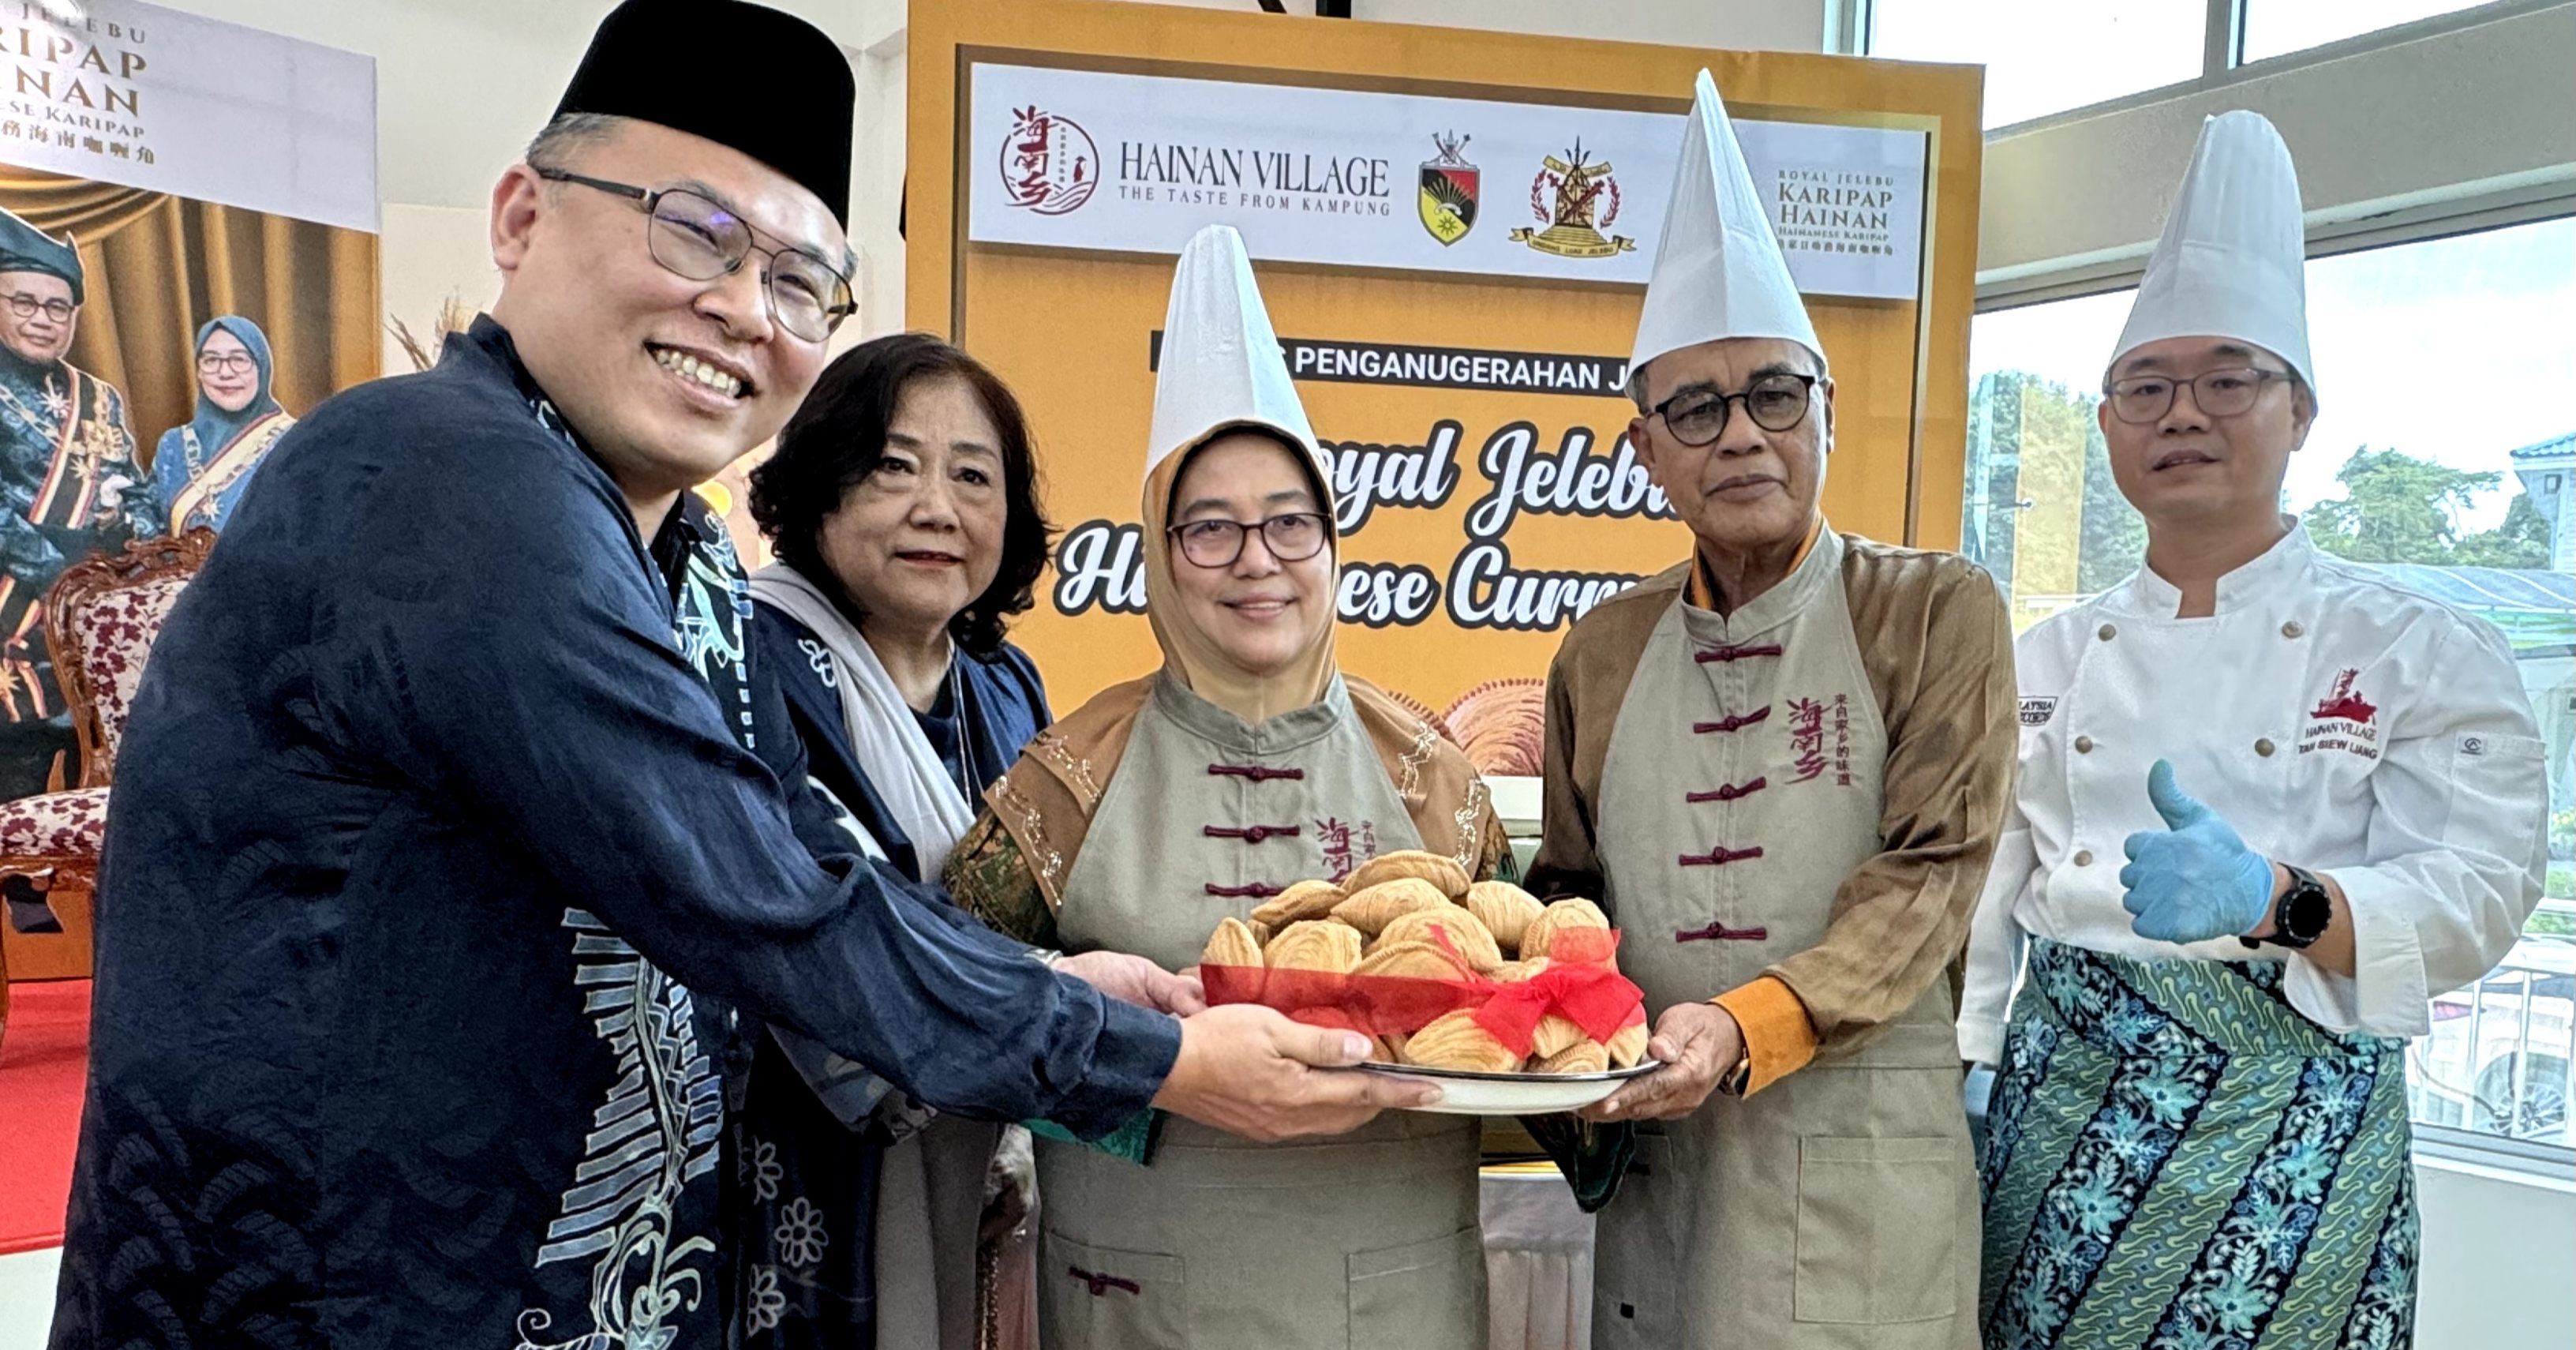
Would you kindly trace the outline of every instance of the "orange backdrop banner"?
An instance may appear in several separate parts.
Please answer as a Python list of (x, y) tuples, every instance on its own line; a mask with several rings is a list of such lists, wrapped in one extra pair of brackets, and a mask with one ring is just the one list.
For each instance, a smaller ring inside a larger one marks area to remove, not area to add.
[[(1839, 386), (1825, 508), (1837, 526), (1888, 540), (1947, 548), (1957, 543), (1980, 135), (1977, 71), (1787, 54), (1708, 52), (1360, 22), (1053, 0), (967, 0), (916, 10), (912, 35), (907, 318), (960, 342), (1009, 381), (1032, 415), (1050, 512), (1063, 531), (1055, 572), (1013, 635), (1039, 661), (1059, 709), (1156, 664), (1143, 606), (1138, 497), (1171, 260), (1191, 230), (1215, 221), (1244, 229), (1271, 314), (1342, 498), (1342, 663), (1435, 709), (1487, 679), (1542, 675), (1566, 628), (1596, 601), (1685, 557), (1689, 536), (1631, 458), (1622, 383), (1693, 73), (1710, 67), (1740, 122)], [(1901, 169), (1829, 158), (1894, 145)], [(1373, 130), (1374, 108), (1408, 124)]]

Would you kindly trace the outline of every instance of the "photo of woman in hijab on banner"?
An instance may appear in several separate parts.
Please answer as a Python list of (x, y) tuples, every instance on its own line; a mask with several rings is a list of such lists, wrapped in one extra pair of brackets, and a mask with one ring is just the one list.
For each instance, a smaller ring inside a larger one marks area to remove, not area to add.
[(220, 530), (261, 459), (295, 420), (273, 396), (274, 360), (267, 338), (257, 325), (240, 315), (227, 315), (208, 321), (197, 333), (195, 368), (199, 394), (193, 419), (162, 434), (153, 458), (153, 480), (174, 535), (200, 524)]

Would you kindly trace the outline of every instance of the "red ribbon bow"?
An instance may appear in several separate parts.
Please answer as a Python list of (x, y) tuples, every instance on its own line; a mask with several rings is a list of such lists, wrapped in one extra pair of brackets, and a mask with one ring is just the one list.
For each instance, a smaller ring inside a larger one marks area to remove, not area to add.
[(1552, 939), (1548, 968), (1525, 981), (1494, 986), (1495, 993), (1474, 1013), (1475, 1022), (1508, 1048), (1525, 1057), (1531, 1052), (1536, 1026), (1551, 1012), (1563, 1015), (1594, 1040), (1605, 1043), (1642, 1013), (1642, 989), (1617, 971), (1612, 963), (1619, 934), (1599, 929), (1562, 930)]

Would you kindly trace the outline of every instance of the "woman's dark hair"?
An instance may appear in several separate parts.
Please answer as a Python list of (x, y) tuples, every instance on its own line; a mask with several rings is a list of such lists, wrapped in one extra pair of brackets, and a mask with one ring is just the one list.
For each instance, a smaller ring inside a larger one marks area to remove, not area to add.
[(950, 622), (951, 637), (971, 655), (989, 660), (1003, 644), (1007, 617), (1031, 608), (1033, 587), (1049, 562), (1053, 530), (1042, 510), (1031, 441), (1021, 406), (995, 374), (964, 351), (926, 333), (902, 333), (865, 342), (832, 361), (780, 433), (773, 456), (750, 473), (750, 512), (782, 562), (838, 593), (818, 548), (822, 523), (883, 460), (891, 420), (903, 390), (919, 379), (959, 378), (973, 387), (998, 435), (1007, 512), (999, 566), (992, 584)]

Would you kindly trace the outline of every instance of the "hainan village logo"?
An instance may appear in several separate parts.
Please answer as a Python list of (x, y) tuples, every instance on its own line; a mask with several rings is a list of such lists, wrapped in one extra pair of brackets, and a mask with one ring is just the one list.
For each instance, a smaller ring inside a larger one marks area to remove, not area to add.
[(1001, 148), (1000, 171), (1010, 204), (1051, 216), (1069, 213), (1088, 201), (1098, 186), (1101, 170), (1099, 153), (1091, 137), (1078, 123), (1034, 106), (1014, 110), (1014, 123)]
[(2377, 708), (2360, 695), (2355, 686), (2359, 672), (2355, 667), (2341, 670), (2327, 695), (2312, 711), (2309, 717), (2321, 720), (2337, 719), (2366, 724), (2374, 721)]
[(1472, 137), (1441, 133), (1432, 136), (1439, 156), (1421, 165), (1418, 204), (1419, 218), (1428, 232), (1444, 246), (1455, 245), (1469, 233), (1477, 219), (1480, 170), (1463, 158), (1463, 148)]
[(1578, 139), (1563, 159), (1547, 155), (1531, 189), (1531, 205), (1535, 218), (1548, 223), (1544, 229), (1521, 228), (1511, 232), (1509, 239), (1554, 256), (1588, 259), (1606, 258), (1634, 249), (1634, 239), (1602, 233), (1619, 215), (1621, 197), (1610, 163), (1589, 161)]

